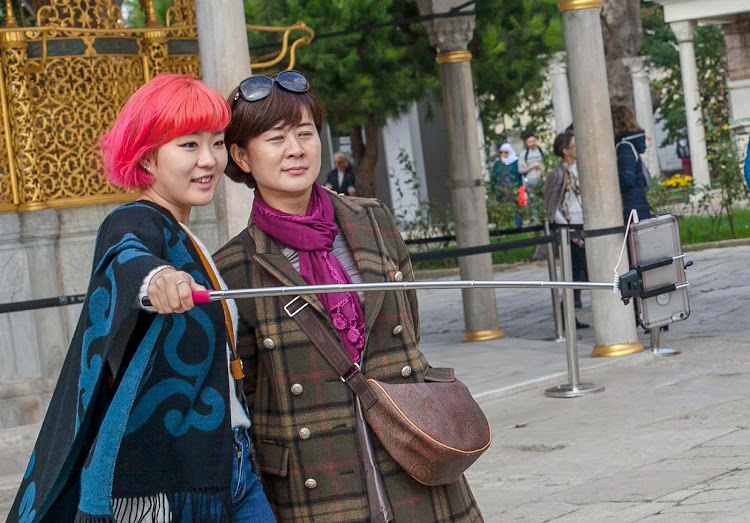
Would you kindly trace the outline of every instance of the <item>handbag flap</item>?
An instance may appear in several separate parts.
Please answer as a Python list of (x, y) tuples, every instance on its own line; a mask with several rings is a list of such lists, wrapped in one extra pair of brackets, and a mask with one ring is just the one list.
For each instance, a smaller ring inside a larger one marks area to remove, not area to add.
[[(435, 445), (460, 453), (470, 454), (484, 451), (491, 443), (491, 429), (486, 417), (464, 384), (457, 380), (450, 382), (391, 384), (369, 379), (372, 388), (379, 400), (376, 406), (385, 409), (393, 421), (403, 425), (418, 433)], [(373, 424), (368, 411), (368, 421)]]

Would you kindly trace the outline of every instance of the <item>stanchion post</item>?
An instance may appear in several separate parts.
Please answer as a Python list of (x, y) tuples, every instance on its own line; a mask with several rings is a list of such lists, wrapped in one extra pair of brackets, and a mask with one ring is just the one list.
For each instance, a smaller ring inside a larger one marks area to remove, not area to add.
[[(561, 342), (565, 341), (562, 317), (560, 294), (557, 289), (550, 289), (551, 293), (552, 306), (555, 332), (555, 342)], [(554, 247), (552, 241), (546, 244), (548, 271), (550, 281), (557, 281), (557, 271), (554, 254)], [(544, 232), (545, 236), (551, 236), (551, 231), (550, 226), (548, 221), (544, 219)]]
[(679, 355), (681, 352), (672, 348), (660, 347), (660, 327), (652, 327), (649, 329), (650, 337), (650, 349), (653, 355), (658, 356), (672, 356)]
[[(546, 389), (545, 395), (549, 397), (564, 398), (578, 397), (589, 394), (603, 391), (605, 387), (590, 383), (579, 383), (579, 372), (577, 346), (577, 335), (576, 328), (573, 289), (566, 287), (563, 291), (563, 313), (565, 329), (566, 349), (568, 369), (568, 380), (567, 384)], [(559, 228), (560, 236), (560, 252), (562, 280), (568, 282), (572, 281), (572, 259), (570, 251), (570, 233), (567, 227)]]

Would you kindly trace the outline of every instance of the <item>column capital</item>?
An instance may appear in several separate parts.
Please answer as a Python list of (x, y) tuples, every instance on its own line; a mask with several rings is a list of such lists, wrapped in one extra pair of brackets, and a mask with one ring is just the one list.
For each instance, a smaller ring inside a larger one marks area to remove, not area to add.
[(672, 31), (677, 39), (678, 43), (694, 42), (695, 26), (695, 22), (691, 20), (686, 20), (684, 21), (670, 22), (669, 25)]
[(558, 9), (562, 12), (575, 10), (590, 9), (597, 9), (601, 8), (601, 0), (561, 0), (558, 4)]
[(644, 56), (637, 56), (622, 59), (623, 64), (628, 68), (631, 75), (636, 78), (649, 78), (649, 64), (647, 58)]
[(563, 51), (552, 54), (550, 59), (548, 63), (548, 70), (551, 75), (563, 74), (567, 74), (567, 53)]
[[(447, 53), (466, 50), (468, 45), (472, 38), (475, 24), (475, 15), (466, 16), (457, 11), (457, 16), (442, 18), (438, 18), (422, 21), (431, 45), (437, 49), (439, 53)], [(460, 0), (418, 0), (417, 4), (421, 15), (433, 15), (446, 13), (451, 9), (460, 5)]]

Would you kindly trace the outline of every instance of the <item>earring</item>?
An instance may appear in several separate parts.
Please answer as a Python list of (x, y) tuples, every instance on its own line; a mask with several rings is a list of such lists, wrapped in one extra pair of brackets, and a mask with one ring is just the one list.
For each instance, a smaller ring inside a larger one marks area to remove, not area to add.
[(145, 168), (149, 173), (151, 170), (151, 166), (146, 166)]

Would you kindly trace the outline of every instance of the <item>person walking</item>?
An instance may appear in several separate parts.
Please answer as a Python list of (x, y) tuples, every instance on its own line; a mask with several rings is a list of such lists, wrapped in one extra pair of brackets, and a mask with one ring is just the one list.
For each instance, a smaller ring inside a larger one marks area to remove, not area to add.
[[(365, 376), (390, 383), (417, 383), (439, 379), (446, 374), (432, 368), (419, 350), (419, 316), (415, 291), (377, 292), (363, 294), (351, 292), (300, 296), (293, 304), (287, 296), (238, 301), (239, 315), (238, 345), (245, 369), (245, 389), (252, 408), (253, 434), (267, 495), (278, 520), (301, 522), (347, 522), (378, 521), (379, 511), (368, 502), (366, 446), (358, 444), (356, 398), (287, 309), (305, 306), (331, 335), (338, 339)], [(226, 172), (231, 180), (256, 188), (249, 227), (214, 254), (217, 265), (230, 288), (407, 281), (414, 279), (408, 252), (388, 207), (373, 198), (345, 197), (326, 190), (316, 182), (321, 165), (320, 131), (325, 111), (302, 74), (293, 70), (273, 76), (253, 76), (242, 81), (229, 97), (233, 117), (225, 138), (231, 156)], [(396, 522), (482, 522), (482, 518), (465, 477), (452, 484), (431, 487), (421, 484), (404, 472), (373, 436), (374, 458)]]
[[(547, 176), (544, 195), (547, 217), (550, 223), (562, 225), (583, 225), (583, 211), (577, 167), (577, 152), (574, 133), (570, 132), (562, 132), (556, 138), (553, 145), (553, 153), (561, 159), (555, 168), (551, 170)], [(575, 281), (588, 281), (585, 247), (583, 238), (571, 238), (571, 256), (573, 277)], [(575, 308), (582, 308), (581, 290), (577, 288), (574, 292)], [(576, 328), (587, 328), (590, 326), (576, 319)]]
[[(8, 521), (13, 522), (270, 522), (275, 520), (257, 477), (251, 468), (250, 419), (236, 381), (243, 376), (233, 351), (235, 344), (236, 307), (232, 302), (194, 307), (191, 292), (222, 286), (207, 250), (188, 227), (192, 207), (209, 204), (228, 160), (223, 135), (232, 115), (222, 95), (189, 76), (163, 73), (145, 84), (132, 95), (101, 142), (102, 162), (109, 181), (117, 186), (141, 190), (137, 200), (119, 207), (106, 218), (98, 231), (91, 277), (83, 309), (46, 416)], [(141, 305), (147, 296), (152, 306)]]
[(611, 108), (615, 141), (618, 173), (623, 209), (623, 221), (627, 224), (629, 216), (632, 210), (636, 210), (639, 220), (651, 217), (650, 207), (646, 195), (646, 182), (641, 155), (646, 151), (646, 138), (645, 134), (636, 121), (633, 111), (628, 106), (621, 104), (614, 104)]

